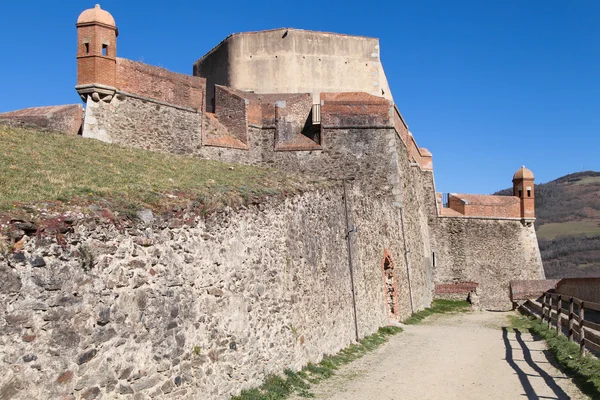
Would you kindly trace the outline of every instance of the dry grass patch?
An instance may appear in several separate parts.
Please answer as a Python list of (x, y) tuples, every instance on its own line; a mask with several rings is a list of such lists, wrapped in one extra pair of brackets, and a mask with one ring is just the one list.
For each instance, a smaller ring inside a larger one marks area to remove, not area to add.
[(537, 233), (538, 238), (545, 239), (553, 239), (560, 236), (591, 236), (600, 235), (600, 221), (596, 220), (588, 220), (586, 221), (576, 221), (557, 223), (550, 223), (540, 226), (536, 233)]
[(313, 184), (305, 178), (265, 168), (229, 164), (183, 156), (179, 156), (123, 147), (89, 139), (52, 133), (41, 133), (35, 130), (10, 128), (0, 126), (0, 210), (9, 210), (22, 204), (49, 201), (67, 202), (76, 199), (106, 199), (135, 208), (147, 207), (157, 209), (173, 203), (195, 201), (206, 203), (208, 198), (213, 199), (218, 198), (223, 204), (251, 202), (263, 196), (300, 192), (309, 188)]

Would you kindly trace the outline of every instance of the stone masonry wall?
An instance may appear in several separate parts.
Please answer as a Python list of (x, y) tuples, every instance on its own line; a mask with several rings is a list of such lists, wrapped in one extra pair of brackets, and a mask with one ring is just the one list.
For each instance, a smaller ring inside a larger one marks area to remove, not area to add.
[[(21, 254), (0, 256), (0, 385), (0, 398), (128, 398), (193, 399), (224, 399), (244, 388), (258, 386), (268, 373), (279, 373), (286, 368), (298, 369), (350, 344), (355, 336), (349, 269), (343, 189), (339, 186), (281, 200), (276, 198), (260, 205), (214, 215), (205, 220), (199, 217), (183, 225), (157, 219), (151, 224), (114, 227), (103, 217), (74, 216), (74, 231), (60, 239), (29, 237)], [(365, 336), (388, 322), (382, 280), (383, 251), (388, 250), (396, 262), (401, 260), (400, 234), (394, 209), (384, 197), (373, 199), (357, 182), (347, 184), (350, 223), (360, 227), (352, 236), (359, 337)], [(398, 281), (402, 283), (404, 267), (397, 265)], [(403, 294), (402, 317), (409, 316)]]
[(112, 143), (155, 151), (171, 152), (177, 154), (192, 154), (201, 144), (201, 114), (191, 111), (168, 106), (123, 95), (116, 95), (110, 103), (100, 102), (95, 102), (89, 97), (87, 102), (83, 133), (84, 137), (93, 138)]
[[(412, 310), (416, 311), (429, 306), (433, 291), (433, 280), (428, 218), (435, 208), (432, 171), (423, 171), (418, 164), (409, 162), (408, 148), (392, 127), (372, 128), (365, 127), (337, 128), (333, 126), (321, 130), (322, 149), (307, 151), (276, 151), (276, 140), (275, 129), (249, 126), (247, 132), (248, 144), (247, 149), (200, 146), (195, 139), (190, 146), (183, 148), (181, 152), (209, 159), (277, 168), (283, 170), (335, 180), (347, 179), (369, 189), (371, 202), (381, 198), (393, 205), (395, 211), (380, 229), (386, 229), (389, 235), (398, 235), (397, 251), (392, 252), (395, 271), (398, 276), (397, 284), (401, 315), (408, 316)], [(177, 119), (182, 125), (181, 129), (169, 131), (170, 135), (159, 141), (155, 139), (141, 140), (145, 132), (159, 138), (159, 129), (152, 127), (155, 104), (127, 97), (124, 101), (115, 98), (110, 104), (94, 103), (93, 115), (102, 115), (96, 120), (115, 135), (118, 143), (162, 151), (171, 151), (169, 146), (189, 140), (198, 133), (192, 129), (194, 119)], [(185, 111), (166, 108), (166, 122), (174, 120)], [(413, 309), (410, 301), (408, 280), (409, 268), (413, 293)], [(404, 230), (401, 223), (401, 206), (405, 217)], [(406, 201), (396, 201), (404, 196)], [(383, 263), (383, 252), (380, 256)], [(408, 259), (410, 269), (406, 264)], [(357, 223), (360, 232), (361, 226)]]
[(432, 249), (435, 254), (434, 278), (436, 283), (443, 284), (472, 281), (480, 284), (478, 290), (482, 307), (490, 309), (511, 309), (509, 290), (510, 280), (532, 280), (545, 278), (534, 227), (524, 225), (518, 220), (504, 220), (477, 218), (461, 218), (441, 217), (431, 219)]
[(434, 286), (432, 270), (429, 231), (427, 226), (432, 206), (431, 186), (433, 182), (432, 172), (423, 171), (417, 166), (408, 162), (409, 153), (407, 147), (398, 135), (395, 140), (400, 159), (398, 163), (401, 193), (399, 200), (403, 208), (406, 259), (409, 265), (411, 286), (413, 293), (413, 302), (414, 312), (430, 306), (432, 299)]

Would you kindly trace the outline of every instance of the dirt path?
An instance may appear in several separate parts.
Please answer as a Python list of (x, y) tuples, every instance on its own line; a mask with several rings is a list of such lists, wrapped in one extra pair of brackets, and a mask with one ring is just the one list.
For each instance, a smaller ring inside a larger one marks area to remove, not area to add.
[(522, 334), (501, 327), (508, 326), (507, 313), (477, 312), (465, 314), (433, 316), (421, 325), (406, 327), (403, 333), (393, 336), (390, 341), (374, 352), (340, 369), (335, 376), (311, 388), (317, 399), (347, 400), (480, 399), (589, 399), (580, 393), (576, 386), (547, 360), (544, 341), (536, 341), (528, 334)]

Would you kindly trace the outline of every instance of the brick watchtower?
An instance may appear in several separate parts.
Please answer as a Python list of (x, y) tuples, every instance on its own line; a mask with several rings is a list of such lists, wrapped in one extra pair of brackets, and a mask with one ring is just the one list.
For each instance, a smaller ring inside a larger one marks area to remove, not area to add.
[(523, 166), (513, 175), (513, 194), (520, 198), (521, 210), (521, 218), (526, 221), (528, 220), (532, 221), (535, 219), (534, 192), (534, 177), (533, 172)]
[(116, 78), (116, 39), (119, 33), (114, 20), (111, 14), (104, 10), (97, 4), (94, 8), (83, 11), (80, 15), (76, 25), (78, 32), (77, 63), (78, 61), (77, 84), (76, 89), (85, 102), (90, 94), (94, 101), (102, 100), (110, 101), (115, 92)]

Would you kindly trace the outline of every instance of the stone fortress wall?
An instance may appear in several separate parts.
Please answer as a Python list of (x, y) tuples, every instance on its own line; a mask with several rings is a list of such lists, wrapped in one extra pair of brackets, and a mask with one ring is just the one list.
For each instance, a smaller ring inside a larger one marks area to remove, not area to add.
[[(483, 308), (509, 308), (508, 280), (544, 278), (532, 221), (528, 186), (534, 177), (514, 175), (517, 197), (458, 195), (446, 206), (435, 189), (432, 154), (418, 145), (387, 91), (366, 90), (360, 81), (345, 80), (338, 87), (303, 84), (285, 94), (286, 86), (251, 88), (240, 67), (258, 68), (266, 62), (279, 72), (301, 67), (308, 48), (300, 51), (297, 44), (318, 41), (310, 62), (343, 62), (340, 51), (369, 58), (378, 69), (378, 87), (388, 86), (378, 56), (377, 40), (293, 30), (233, 35), (196, 64), (192, 77), (116, 57), (116, 26), (112, 17), (98, 7), (83, 13), (79, 21), (79, 92), (86, 103), (83, 136), (122, 145), (223, 161), (264, 166), (326, 178), (332, 185), (284, 200), (273, 198), (265, 204), (176, 224), (163, 220), (119, 229), (104, 221), (77, 218), (62, 247), (55, 241), (30, 238), (21, 254), (0, 258), (1, 289), (0, 352), (7, 375), (0, 382), (0, 393), (35, 398), (44, 392), (59, 396), (125, 398), (135, 393), (152, 398), (193, 398), (222, 399), (261, 382), (267, 374), (300, 367), (335, 352), (382, 326), (401, 320), (430, 305), (438, 286), (451, 295), (452, 287), (476, 287)], [(271, 60), (266, 43), (278, 39), (277, 60)], [(110, 45), (106, 56), (92, 51)], [(110, 74), (96, 69), (115, 68)], [(229, 69), (228, 56), (236, 60)], [(369, 55), (363, 46), (375, 48)], [(98, 39), (101, 44), (84, 46)], [(100, 33), (94, 36), (96, 22)]]
[[(346, 187), (350, 224), (359, 228), (351, 237), (357, 315), (355, 322), (350, 273), (343, 187), (314, 191), (283, 200), (279, 198), (235, 212), (229, 211), (175, 226), (173, 219), (118, 228), (101, 217), (69, 216), (77, 221), (60, 242), (55, 238), (36, 239), (33, 234), (19, 255), (0, 259), (0, 309), (2, 313), (0, 349), (3, 374), (0, 381), (2, 398), (130, 398), (135, 393), (144, 398), (190, 398), (225, 399), (243, 389), (259, 385), (268, 373), (278, 373), (287, 368), (298, 369), (310, 362), (318, 362), (324, 354), (334, 353), (389, 322), (411, 315), (400, 228), (395, 209), (384, 196), (375, 199), (368, 194), (374, 189), (352, 181)], [(382, 266), (387, 255), (392, 257), (398, 281), (395, 315), (386, 307)], [(415, 273), (414, 287), (425, 287), (421, 273)], [(417, 304), (427, 304), (428, 300), (415, 293)]]
[(227, 37), (194, 64), (193, 74), (207, 79), (207, 103), (211, 109), (213, 103), (215, 85), (222, 85), (241, 90), (259, 93), (314, 93), (316, 97), (321, 92), (351, 92), (358, 91), (376, 95), (392, 100), (392, 95), (380, 59), (380, 51), (379, 40), (375, 38), (309, 31), (290, 28), (281, 28), (266, 31), (237, 33)]

